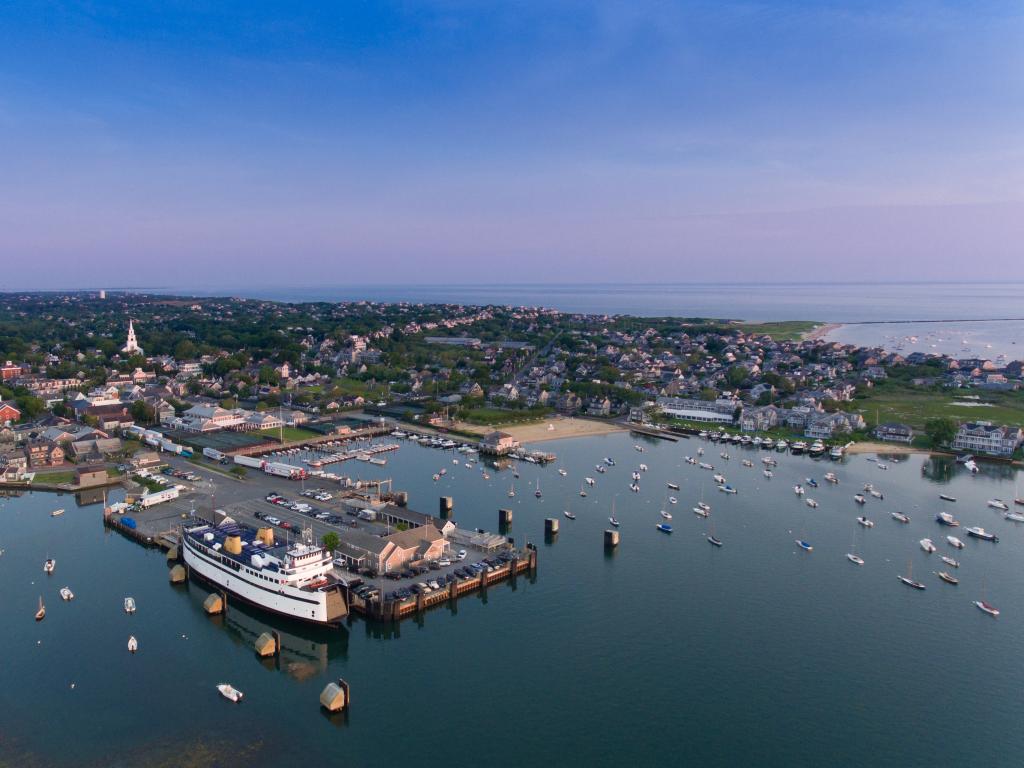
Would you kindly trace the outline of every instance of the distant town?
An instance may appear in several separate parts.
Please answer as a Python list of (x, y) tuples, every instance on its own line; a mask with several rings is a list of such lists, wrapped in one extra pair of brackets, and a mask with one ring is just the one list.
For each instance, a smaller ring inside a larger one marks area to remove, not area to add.
[[(85, 292), (66, 294), (4, 294), (0, 300), (0, 475), (11, 482), (30, 474), (73, 485), (85, 474), (98, 480), (147, 448), (141, 435), (155, 432), (166, 445), (151, 440), (148, 448), (257, 445), (334, 434), (353, 425), (352, 418), (385, 418), (477, 440), (497, 454), (518, 448), (518, 441), (501, 429), (563, 417), (659, 429), (713, 429), (840, 444), (871, 440), (1005, 459), (1020, 458), (1024, 409), (1021, 360), (960, 359), (918, 351), (905, 354), (814, 339), (816, 323), (745, 323), (725, 320), (582, 315), (528, 307), (353, 303), (292, 304), (232, 298), (201, 298)], [(212, 434), (232, 435), (231, 440), (209, 441)]]

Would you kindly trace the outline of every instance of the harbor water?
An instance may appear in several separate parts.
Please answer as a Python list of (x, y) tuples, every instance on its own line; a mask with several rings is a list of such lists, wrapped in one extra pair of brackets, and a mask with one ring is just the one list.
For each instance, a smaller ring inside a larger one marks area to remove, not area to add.
[[(518, 481), (509, 470), (467, 468), (461, 455), (404, 442), (383, 467), (355, 461), (342, 470), (369, 478), (392, 477), (417, 509), (434, 512), (440, 496), (454, 496), (454, 517), (461, 527), (497, 529), (498, 508), (513, 509), (512, 536), (540, 547), (538, 576), (498, 585), (397, 625), (374, 625), (357, 618), (338, 630), (301, 627), (233, 604), (225, 617), (205, 616), (202, 585), (170, 586), (164, 557), (102, 527), (100, 505), (76, 507), (72, 497), (38, 493), (3, 500), (0, 510), (0, 641), (6, 656), (1, 668), (0, 764), (75, 766), (142, 765), (270, 765), (302, 759), (360, 766), (492, 764), (673, 765), (849, 766), (1017, 765), (1024, 741), (1018, 722), (1024, 671), (1013, 650), (1024, 632), (1024, 531), (985, 504), (991, 497), (1013, 502), (1017, 477), (1009, 466), (983, 464), (977, 476), (950, 462), (917, 455), (897, 459), (852, 456), (840, 463), (691, 440), (674, 443), (621, 434), (545, 443), (560, 459), (547, 467), (520, 463)], [(351, 684), (351, 711), (329, 717), (317, 707), (323, 685), (342, 677)], [(933, 522), (939, 510), (1000, 535), (998, 544), (977, 540)], [(283, 633), (282, 658), (260, 661), (251, 649), (254, 638), (271, 628)], [(738, 494), (717, 493), (711, 472), (683, 462), (699, 448)], [(939, 581), (942, 553), (959, 559), (959, 587)], [(602, 546), (613, 504), (622, 542), (612, 551)], [(792, 489), (811, 476), (821, 485), (806, 492), (820, 504), (813, 510)], [(860, 507), (852, 499), (868, 481), (885, 495)], [(216, 694), (220, 682), (229, 682), (246, 695), (236, 706)], [(544, 517), (559, 518), (561, 533), (546, 542), (542, 530)], [(984, 599), (1003, 610), (998, 619), (983, 614), (971, 602)], [(910, 570), (928, 589), (911, 590), (896, 579)], [(673, 534), (656, 531), (662, 509), (672, 513)], [(763, 454), (779, 459), (771, 480), (762, 474)], [(713, 508), (706, 520), (690, 511), (701, 498)], [(643, 462), (639, 493), (630, 492), (631, 474)], [(930, 536), (940, 551), (928, 556), (917, 542)], [(32, 620), (40, 595), (47, 605), (45, 621)], [(966, 541), (962, 552), (946, 545), (947, 533)], [(127, 594), (138, 602), (134, 616), (122, 610)], [(68, 584), (75, 600), (62, 603), (57, 590)], [(594, 469), (606, 456), (616, 461), (603, 475)], [(854, 549), (866, 562), (859, 568), (844, 557)], [(53, 576), (41, 570), (46, 557), (57, 558)], [(127, 653), (128, 636), (138, 637), (139, 653)], [(862, 513), (876, 523), (868, 530), (855, 522)], [(909, 525), (891, 519), (892, 510), (909, 515)], [(837, 472), (838, 486), (822, 481), (826, 471)], [(704, 538), (711, 532), (725, 543), (716, 549)], [(814, 551), (800, 551), (794, 539), (810, 541)], [(597, 483), (578, 495), (586, 475)]]

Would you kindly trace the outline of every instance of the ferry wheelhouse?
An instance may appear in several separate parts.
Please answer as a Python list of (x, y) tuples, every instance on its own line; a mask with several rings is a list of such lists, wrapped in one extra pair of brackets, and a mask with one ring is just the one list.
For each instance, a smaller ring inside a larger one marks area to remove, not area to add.
[(329, 625), (338, 624), (347, 614), (347, 607), (338, 582), (333, 575), (333, 563), (329, 551), (313, 542), (311, 530), (304, 531), (302, 540), (288, 544), (275, 543), (273, 528), (254, 529), (227, 518), (218, 525), (199, 519), (184, 527), (182, 536), (184, 561), (192, 573), (246, 602), (274, 613), (313, 623)]

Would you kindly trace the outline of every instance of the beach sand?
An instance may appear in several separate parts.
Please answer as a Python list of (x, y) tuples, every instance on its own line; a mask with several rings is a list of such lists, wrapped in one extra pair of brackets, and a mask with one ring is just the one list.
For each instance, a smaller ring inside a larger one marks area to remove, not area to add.
[[(619, 423), (559, 416), (554, 416), (542, 421), (528, 424), (504, 426), (493, 428), (459, 422), (457, 428), (483, 435), (495, 429), (512, 435), (515, 439), (524, 444), (541, 442), (558, 439), (599, 435), (621, 431), (625, 428)], [(555, 428), (549, 430), (549, 425)]]
[(802, 335), (802, 340), (818, 340), (823, 339), (832, 332), (842, 327), (842, 323), (825, 323)]
[(930, 454), (931, 452), (925, 449), (917, 448), (903, 444), (888, 443), (882, 442), (855, 442), (846, 448), (846, 453), (852, 455), (870, 453), (880, 453), (897, 455), (922, 454)]

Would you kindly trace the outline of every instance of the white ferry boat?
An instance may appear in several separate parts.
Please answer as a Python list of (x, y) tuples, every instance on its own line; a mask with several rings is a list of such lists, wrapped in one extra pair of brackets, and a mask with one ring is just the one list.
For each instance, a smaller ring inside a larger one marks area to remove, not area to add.
[(306, 531), (301, 542), (289, 544), (275, 544), (273, 530), (269, 528), (253, 529), (228, 519), (216, 526), (201, 520), (184, 528), (182, 537), (184, 560), (190, 571), (245, 602), (278, 614), (310, 622), (329, 625), (338, 624), (347, 614), (347, 607), (338, 582), (332, 574), (333, 564), (329, 551), (313, 542), (311, 531)]

